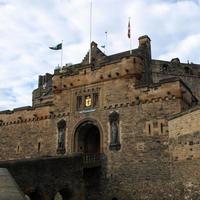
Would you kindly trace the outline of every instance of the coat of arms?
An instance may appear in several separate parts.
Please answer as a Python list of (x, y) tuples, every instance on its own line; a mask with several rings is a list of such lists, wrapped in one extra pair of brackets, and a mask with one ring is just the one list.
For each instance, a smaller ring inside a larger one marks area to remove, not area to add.
[(86, 97), (85, 100), (85, 105), (86, 107), (90, 107), (92, 103), (92, 99), (91, 99), (90, 95)]

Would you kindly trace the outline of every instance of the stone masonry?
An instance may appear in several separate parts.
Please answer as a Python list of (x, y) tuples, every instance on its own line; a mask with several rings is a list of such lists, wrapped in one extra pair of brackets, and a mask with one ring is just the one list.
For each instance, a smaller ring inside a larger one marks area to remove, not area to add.
[[(188, 186), (190, 177), (183, 175), (192, 169), (191, 160), (198, 164), (198, 155), (191, 157), (191, 150), (198, 153), (198, 147), (193, 147), (198, 140), (198, 130), (191, 132), (185, 130), (192, 130), (186, 119), (178, 121), (180, 113), (184, 113), (193, 108), (197, 105), (200, 97), (199, 83), (200, 65), (181, 63), (177, 57), (170, 62), (151, 59), (151, 42), (149, 36), (141, 36), (138, 48), (133, 50), (131, 55), (129, 51), (108, 56), (101, 52), (96, 43), (92, 42), (91, 62), (89, 65), (89, 52), (80, 64), (66, 65), (59, 69), (55, 69), (54, 74), (48, 74), (39, 77), (38, 88), (33, 91), (33, 106), (25, 107), (0, 112), (0, 157), (1, 161), (29, 159), (51, 156), (67, 155), (80, 152), (84, 155), (99, 155), (101, 160), (101, 167), (96, 167), (89, 169), (83, 169), (83, 176), (85, 183), (85, 199), (114, 200), (172, 199), (183, 200), (188, 194)], [(191, 119), (191, 123), (197, 123), (198, 117), (196, 121)], [(190, 139), (191, 135), (195, 138), (191, 143)], [(177, 131), (183, 122), (184, 127)], [(178, 173), (177, 169), (182, 169), (182, 173)], [(198, 171), (196, 179), (200, 178)], [(188, 116), (193, 115), (188, 112)], [(178, 118), (170, 119), (174, 116)]]

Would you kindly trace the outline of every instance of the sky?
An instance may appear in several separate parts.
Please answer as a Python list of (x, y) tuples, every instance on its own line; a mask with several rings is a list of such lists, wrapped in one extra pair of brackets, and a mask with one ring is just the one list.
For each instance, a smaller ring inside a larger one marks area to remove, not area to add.
[[(37, 86), (38, 76), (47, 73), (53, 73), (54, 69), (60, 64), (60, 51), (54, 51), (49, 49), (50, 46), (54, 46), (58, 44), (63, 40), (63, 64), (70, 63), (80, 63), (89, 49), (89, 38), (90, 0), (0, 0), (0, 110), (5, 110), (30, 105), (32, 104), (32, 92)], [(108, 55), (128, 50), (130, 45), (127, 35), (129, 17), (130, 17), (132, 44), (133, 49), (138, 47), (138, 37), (144, 35), (148, 35), (151, 39), (153, 59), (170, 60), (178, 56), (182, 63), (189, 61), (195, 63), (200, 63), (200, 0), (92, 0), (92, 40), (97, 43), (100, 49), (102, 45), (106, 45), (105, 53)], [(107, 32), (107, 41), (106, 36), (105, 32)]]

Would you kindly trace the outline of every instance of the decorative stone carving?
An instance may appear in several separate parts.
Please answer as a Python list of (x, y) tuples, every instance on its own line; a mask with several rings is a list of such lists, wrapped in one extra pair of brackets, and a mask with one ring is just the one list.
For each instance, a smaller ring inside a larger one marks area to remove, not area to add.
[(110, 133), (111, 137), (110, 146), (109, 145), (110, 150), (119, 150), (121, 146), (120, 144), (119, 137), (119, 114), (115, 111), (114, 111), (109, 115), (110, 129)]
[(57, 153), (64, 154), (65, 152), (65, 138), (66, 124), (65, 120), (62, 119), (62, 120), (58, 122), (57, 126), (58, 130), (58, 144)]

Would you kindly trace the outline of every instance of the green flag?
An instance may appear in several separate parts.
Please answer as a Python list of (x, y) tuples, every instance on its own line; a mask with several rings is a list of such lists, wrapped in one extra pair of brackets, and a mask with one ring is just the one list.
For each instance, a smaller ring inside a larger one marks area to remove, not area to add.
[(62, 43), (59, 44), (54, 47), (49, 47), (50, 49), (55, 50), (61, 50), (62, 48)]

